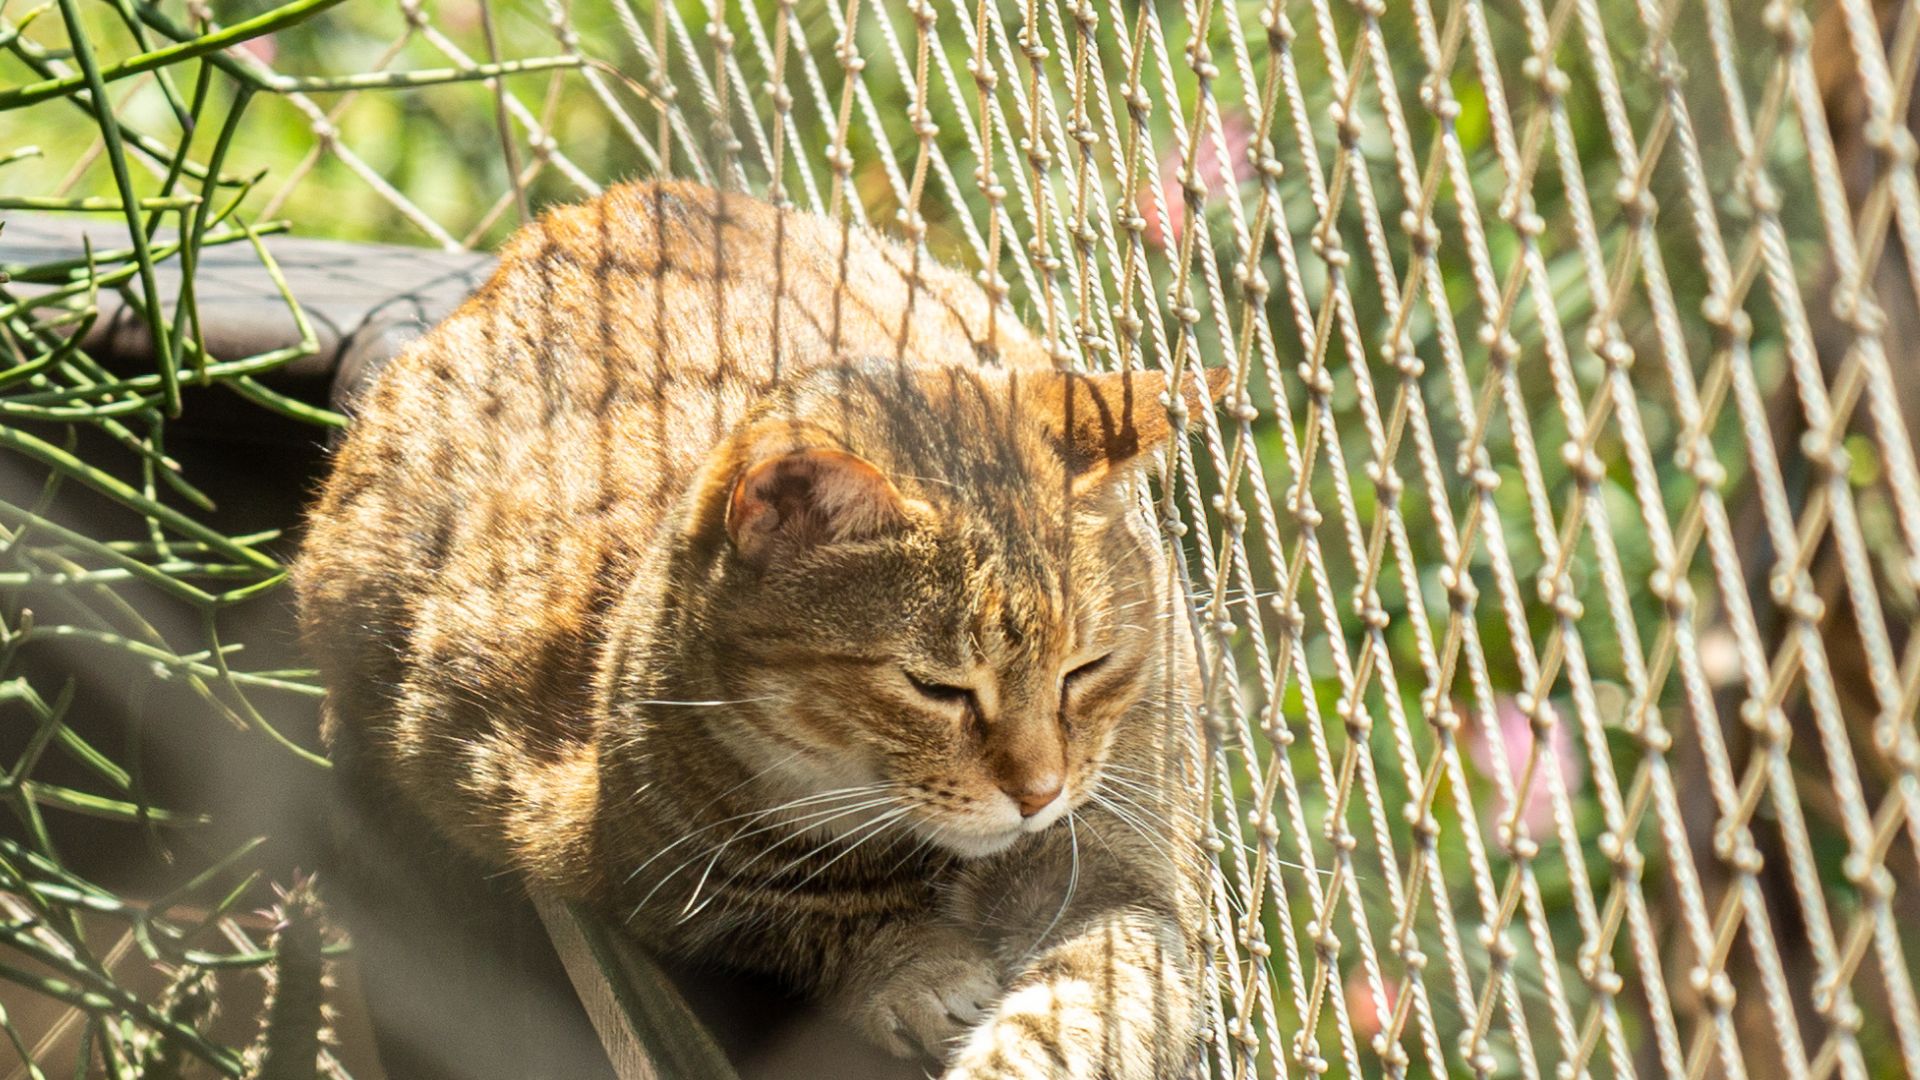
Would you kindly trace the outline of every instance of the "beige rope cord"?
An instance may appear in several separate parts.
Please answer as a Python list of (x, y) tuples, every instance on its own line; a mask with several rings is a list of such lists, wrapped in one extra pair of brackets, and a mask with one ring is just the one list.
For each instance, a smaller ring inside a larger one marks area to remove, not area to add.
[[(587, 65), (519, 76), (487, 91), (509, 136), (510, 188), (472, 220), (435, 214), (429, 180), (393, 181), (348, 136), (357, 94), (285, 95), (314, 135), (264, 207), (277, 214), (328, 161), (360, 179), (429, 243), (468, 247), (497, 232), (529, 190), (569, 198), (626, 175), (682, 175), (902, 235), (922, 257), (962, 264), (1073, 367), (1230, 367), (1237, 383), (1219, 415), (1192, 415), (1156, 507), (1186, 559), (1204, 671), (1215, 849), (1209, 1066), (1217, 1075), (1870, 1076), (1920, 1072), (1920, 1013), (1912, 973), (1920, 895), (1920, 473), (1909, 428), (1920, 402), (1920, 279), (1906, 269), (1920, 234), (1912, 113), (1920, 8), (1875, 0), (1192, 0), (1155, 6), (1093, 0), (715, 0), (702, 4), (507, 0), (482, 13), (502, 59), (563, 55)], [(470, 71), (481, 48), (419, 0), (399, 0), (376, 71), (423, 52)]]

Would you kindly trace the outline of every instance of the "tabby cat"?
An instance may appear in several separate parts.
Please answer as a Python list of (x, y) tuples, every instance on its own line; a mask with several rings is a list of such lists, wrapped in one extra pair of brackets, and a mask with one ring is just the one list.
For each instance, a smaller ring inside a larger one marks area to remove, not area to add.
[(508, 243), (493, 279), (442, 325), (397, 357), (360, 401), (311, 520), (296, 578), (304, 633), (327, 684), (327, 735), (336, 760), (373, 778), (466, 849), (544, 889), (588, 902), (658, 952), (760, 972), (814, 994), (895, 1053), (940, 1058), (949, 1077), (1178, 1077), (1193, 1068), (1201, 1028), (1205, 880), (1194, 755), (1195, 667), (1176, 563), (1143, 506), (1139, 484), (1182, 417), (1225, 392), (1218, 370), (1171, 398), (1159, 373), (1086, 376), (1056, 372), (1045, 350), (967, 278), (855, 227), (684, 183), (622, 186), (589, 203), (551, 211)]

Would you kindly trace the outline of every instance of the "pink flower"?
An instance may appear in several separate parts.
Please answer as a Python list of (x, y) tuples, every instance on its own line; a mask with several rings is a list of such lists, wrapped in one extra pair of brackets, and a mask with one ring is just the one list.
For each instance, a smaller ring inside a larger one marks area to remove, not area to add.
[(482, 12), (478, 0), (449, 0), (440, 4), (436, 10), (436, 20), (443, 29), (460, 33), (470, 32), (479, 28), (482, 20)]
[[(1232, 182), (1237, 185), (1254, 177), (1253, 165), (1247, 154), (1254, 133), (1246, 117), (1238, 112), (1222, 116), (1221, 127), (1229, 162), (1222, 163), (1218, 150), (1219, 143), (1210, 129), (1203, 128), (1196, 150), (1196, 174), (1210, 197), (1219, 191), (1230, 172)], [(1160, 193), (1166, 207), (1167, 221), (1162, 222), (1151, 191), (1142, 189), (1137, 196), (1138, 214), (1145, 222), (1144, 237), (1148, 244), (1164, 249), (1179, 245), (1184, 225), (1185, 197), (1181, 182), (1184, 164), (1182, 156), (1170, 147), (1161, 159), (1158, 181)]]
[(243, 41), (237, 45), (238, 49), (250, 55), (264, 65), (271, 66), (277, 55), (277, 45), (272, 34), (269, 34)]
[(1364, 971), (1356, 967), (1348, 973), (1344, 986), (1344, 995), (1348, 1018), (1355, 1032), (1365, 1041), (1369, 1041), (1383, 1030), (1397, 1004), (1397, 991), (1391, 983), (1384, 987), (1386, 1012), (1381, 1013)]
[[(1524, 779), (1527, 760), (1533, 748), (1534, 736), (1531, 721), (1513, 698), (1502, 695), (1495, 702), (1499, 749), (1503, 752), (1510, 780), (1516, 790)], [(1551, 832), (1553, 827), (1552, 794), (1553, 786), (1544, 757), (1523, 797), (1520, 822), (1535, 840)], [(1549, 731), (1549, 748), (1569, 795), (1579, 790), (1584, 780), (1583, 766), (1569, 727), (1570, 720), (1562, 716)], [(1478, 716), (1472, 713), (1474, 721), (1465, 726), (1468, 753), (1480, 775), (1492, 779), (1499, 774), (1494, 742), (1477, 722)], [(1496, 827), (1507, 820), (1512, 808), (1504, 802), (1494, 809), (1493, 823)]]

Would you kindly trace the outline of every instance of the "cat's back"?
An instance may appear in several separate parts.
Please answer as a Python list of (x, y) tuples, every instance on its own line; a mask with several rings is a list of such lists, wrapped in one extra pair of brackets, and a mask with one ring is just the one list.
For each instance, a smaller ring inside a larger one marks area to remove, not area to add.
[(710, 450), (776, 381), (838, 356), (897, 358), (911, 364), (1044, 363), (1043, 354), (1010, 317), (989, 321), (986, 295), (963, 275), (923, 258), (916, 272), (909, 252), (864, 230), (688, 184), (623, 185), (592, 201), (551, 211), (508, 243), (494, 278), (443, 324), (394, 360), (363, 397), (317, 504), (296, 575), (304, 632), (329, 688), (333, 735), (369, 733), (377, 757), (404, 770), (409, 788), (445, 794), (441, 809), (479, 823), (495, 811), (470, 797), (491, 779), (505, 791), (529, 752), (565, 755), (592, 727), (592, 672), (602, 619), (629, 582), (636, 560)]

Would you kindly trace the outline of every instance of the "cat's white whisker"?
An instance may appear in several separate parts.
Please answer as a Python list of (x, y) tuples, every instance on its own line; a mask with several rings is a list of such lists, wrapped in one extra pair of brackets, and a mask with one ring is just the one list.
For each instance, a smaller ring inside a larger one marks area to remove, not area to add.
[[(744, 819), (743, 829), (768, 816), (795, 809), (875, 794), (885, 789), (885, 784), (872, 784), (819, 793), (784, 802), (775, 806), (733, 815), (690, 832), (662, 848), (632, 871), (625, 880), (630, 882), (654, 862), (675, 848), (713, 830)], [(675, 869), (675, 873), (689, 863), (685, 862)], [(668, 880), (674, 875), (669, 873), (662, 880)], [(696, 860), (701, 856), (695, 855), (688, 862)]]
[(896, 872), (903, 868), (926, 852), (935, 842), (934, 836), (930, 833), (921, 836), (919, 842), (897, 861), (895, 865)]
[(1077, 835), (1073, 812), (1069, 810), (1065, 816), (1069, 832), (1070, 858), (1069, 878), (1060, 904), (1050, 921), (1026, 951), (1029, 956), (1038, 951), (1061, 921), (1069, 906), (1077, 889), (1080, 871), (1080, 862)]
[[(1171, 865), (1178, 867), (1186, 864), (1159, 839), (1153, 835), (1153, 830), (1140, 820), (1139, 814), (1127, 806), (1132, 805), (1116, 793), (1096, 793), (1090, 794), (1090, 801), (1099, 805), (1117, 820), (1131, 829), (1146, 843)], [(1196, 861), (1203, 855), (1196, 847), (1189, 861)]]
[[(716, 891), (725, 890), (768, 854), (779, 849), (788, 840), (797, 839), (812, 831), (829, 827), (837, 820), (852, 814), (879, 809), (899, 801), (895, 784), (883, 783), (868, 786), (864, 791), (878, 793), (876, 797), (846, 806), (832, 806), (786, 821), (762, 826), (743, 836), (738, 833), (724, 841), (713, 853), (713, 858), (687, 903), (693, 905), (724, 851), (738, 839), (745, 839), (784, 827), (794, 829), (793, 835), (765, 845), (751, 857), (732, 870)], [(844, 830), (840, 836), (850, 835), (865, 827), (864, 822)], [(707, 906), (709, 901), (682, 913), (683, 919)], [(813, 850), (822, 850), (837, 838), (831, 835)]]
[(1131, 778), (1123, 774), (1110, 774), (1101, 777), (1102, 782), (1116, 785), (1129, 791), (1138, 792), (1153, 800), (1157, 805), (1153, 808), (1167, 812), (1194, 815), (1194, 811), (1167, 798), (1163, 789)]
[[(783, 758), (769, 764), (723, 791), (714, 801), (720, 802), (760, 778), (792, 761), (803, 752), (795, 750)], [(661, 850), (630, 873), (625, 880), (629, 882), (656, 859), (685, 841), (728, 822), (754, 813), (750, 812), (716, 822), (687, 834)], [(654, 785), (642, 784), (626, 797), (633, 801)]]
[(757, 697), (734, 699), (696, 700), (648, 699), (636, 700), (630, 704), (647, 706), (690, 707), (721, 707), (779, 700), (778, 695), (765, 695)]
[(1164, 797), (1170, 786), (1178, 785), (1183, 779), (1171, 771), (1156, 771), (1127, 766), (1117, 762), (1109, 761), (1101, 767), (1102, 778), (1118, 776), (1131, 778), (1135, 783), (1142, 783), (1158, 797)]
[(1148, 597), (1122, 604), (1118, 604), (1104, 609), (1106, 614), (1116, 614), (1149, 604), (1156, 604), (1164, 602), (1158, 597)]
[(893, 476), (903, 479), (909, 479), (918, 482), (938, 485), (958, 490), (960, 486), (952, 481), (943, 478), (905, 473), (894, 473)]
[(1201, 820), (1201, 815), (1192, 809), (1167, 799), (1162, 788), (1144, 784), (1120, 774), (1107, 772), (1100, 777), (1101, 784), (1113, 785), (1121, 791), (1134, 793), (1153, 801), (1154, 805), (1137, 804), (1137, 808), (1144, 813), (1160, 815), (1175, 814), (1190, 820)]
[[(1330, 878), (1335, 877), (1337, 872), (1325, 868), (1308, 866), (1271, 853), (1269, 858), (1279, 865)], [(1103, 781), (1117, 784), (1123, 787), (1130, 787), (1156, 797), (1161, 797), (1162, 791), (1110, 773), (1102, 777)], [(1194, 820), (1200, 820), (1200, 815), (1185, 807), (1172, 806), (1165, 809), (1171, 812), (1182, 814)], [(1103, 768), (1103, 774), (1110, 770), (1142, 773), (1141, 769), (1122, 770), (1115, 766), (1110, 765)], [(1133, 809), (1144, 812), (1148, 809), (1135, 801), (1129, 800)], [(1241, 845), (1250, 854), (1256, 853), (1256, 849), (1249, 845)], [(1112, 812), (1115, 808), (1110, 804), (1106, 807)]]
[[(911, 807), (900, 807), (877, 817), (866, 825), (855, 828), (868, 830), (843, 851), (815, 869), (799, 882), (785, 891), (782, 898), (789, 897), (831, 867), (877, 836), (885, 832), (888, 827), (910, 812)], [(816, 848), (816, 853), (824, 849)]]
[[(850, 802), (858, 809), (868, 804), (864, 801), (885, 802), (884, 785), (865, 785), (796, 798), (773, 806), (736, 814), (712, 823), (683, 838), (675, 844), (734, 822), (740, 822), (734, 833), (722, 842), (722, 847), (745, 834), (749, 836), (783, 827), (791, 827), (818, 817), (845, 812)], [(802, 810), (809, 811), (789, 819), (755, 828), (758, 823), (772, 816)], [(701, 858), (704, 853), (690, 857), (690, 862)]]
[[(841, 817), (887, 805), (893, 801), (892, 796), (882, 796), (849, 806), (835, 807), (807, 814), (791, 820), (764, 825), (744, 833), (739, 831), (725, 840), (714, 850), (706, 868), (697, 882), (687, 902), (687, 907), (691, 908), (727, 849), (736, 842), (779, 829), (805, 825), (799, 832), (803, 833), (827, 826)], [(720, 887), (725, 888), (747, 867), (752, 865), (769, 847), (734, 871)]]
[[(776, 880), (792, 868), (824, 852), (838, 841), (856, 836), (860, 837), (849, 848), (810, 875), (800, 883), (787, 890), (783, 896), (789, 896), (808, 881), (870, 839), (884, 831), (884, 827), (912, 810), (907, 805), (883, 812), (874, 819), (853, 826), (842, 835), (829, 837), (793, 859), (768, 876), (769, 880)], [(769, 852), (776, 849), (777, 845), (763, 849), (736, 870), (718, 889), (724, 890), (745, 870)], [(713, 896), (709, 899), (683, 912), (678, 921), (683, 922), (697, 914), (712, 902)], [(842, 813), (850, 813), (858, 811), (849, 810)]]

